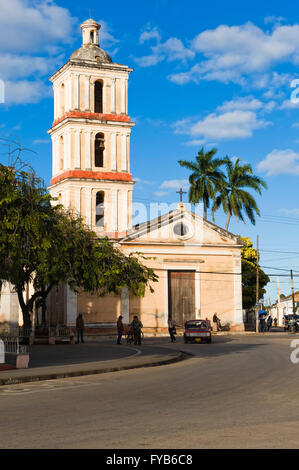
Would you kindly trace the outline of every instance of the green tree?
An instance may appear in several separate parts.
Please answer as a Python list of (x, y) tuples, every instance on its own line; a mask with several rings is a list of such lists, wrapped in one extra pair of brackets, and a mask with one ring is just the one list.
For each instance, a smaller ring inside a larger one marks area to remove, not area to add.
[(204, 219), (207, 220), (207, 210), (210, 206), (210, 200), (215, 201), (216, 194), (222, 184), (225, 177), (223, 172), (219, 168), (224, 164), (224, 159), (214, 158), (217, 151), (216, 147), (206, 152), (204, 150), (203, 146), (198, 153), (195, 161), (180, 160), (178, 163), (182, 166), (192, 171), (192, 173), (189, 178), (190, 187), (189, 192), (189, 203), (197, 203), (202, 199), (204, 206)]
[(253, 174), (252, 168), (250, 164), (241, 164), (241, 159), (239, 158), (233, 163), (227, 156), (225, 160), (226, 172), (226, 178), (221, 181), (221, 188), (213, 206), (213, 214), (221, 206), (227, 215), (227, 219), (225, 229), (228, 230), (229, 225), (232, 215), (244, 222), (244, 211), (252, 224), (255, 224), (255, 214), (260, 215), (260, 211), (254, 198), (246, 189), (247, 188), (251, 189), (257, 192), (261, 195), (262, 188), (267, 189), (267, 184), (263, 179)]
[[(252, 242), (249, 237), (240, 237), (245, 245), (242, 249), (242, 286), (243, 308), (248, 309), (252, 308), (256, 302), (256, 277), (257, 257), (257, 253), (253, 246)], [(265, 286), (270, 282), (270, 278), (265, 274), (263, 270), (259, 266), (259, 299), (263, 297), (266, 292)]]
[[(53, 206), (53, 200), (48, 193), (41, 180), (32, 173), (21, 172), (17, 174), (11, 169), (0, 164), (0, 281), (9, 281), (17, 292), (25, 327), (30, 327), (30, 316), (35, 302), (42, 306), (45, 312), (46, 299), (51, 289), (60, 283), (67, 284), (74, 290), (82, 290), (102, 296), (110, 292), (119, 293), (122, 287), (126, 286), (134, 295), (142, 296), (148, 284), (158, 279), (153, 270), (143, 265), (140, 261), (141, 256), (137, 255), (125, 256), (108, 238), (98, 239), (95, 234), (85, 226), (81, 218), (74, 216), (71, 212), (67, 212), (59, 205)], [(34, 292), (28, 299), (23, 296), (28, 284), (33, 284)]]

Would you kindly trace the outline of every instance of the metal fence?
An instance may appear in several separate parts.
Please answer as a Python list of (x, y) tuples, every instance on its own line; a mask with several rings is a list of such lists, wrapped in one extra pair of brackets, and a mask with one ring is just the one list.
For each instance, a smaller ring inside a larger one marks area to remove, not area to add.
[(18, 355), (19, 354), (27, 354), (28, 352), (28, 345), (20, 344), (19, 337), (17, 336), (2, 336), (1, 334), (0, 338), (3, 342), (4, 343), (5, 353), (10, 353)]

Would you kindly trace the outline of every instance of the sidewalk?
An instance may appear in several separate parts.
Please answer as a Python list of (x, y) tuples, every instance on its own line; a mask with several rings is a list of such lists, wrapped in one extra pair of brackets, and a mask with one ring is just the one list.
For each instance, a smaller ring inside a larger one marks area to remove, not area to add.
[(99, 343), (86, 343), (78, 345), (54, 345), (34, 346), (30, 349), (32, 358), (29, 363), (29, 369), (17, 369), (0, 371), (0, 386), (5, 385), (78, 376), (98, 374), (145, 367), (150, 367), (168, 364), (180, 361), (186, 359), (190, 355), (180, 351), (174, 351), (165, 347), (146, 345), (136, 347), (127, 345), (120, 346), (107, 342)]

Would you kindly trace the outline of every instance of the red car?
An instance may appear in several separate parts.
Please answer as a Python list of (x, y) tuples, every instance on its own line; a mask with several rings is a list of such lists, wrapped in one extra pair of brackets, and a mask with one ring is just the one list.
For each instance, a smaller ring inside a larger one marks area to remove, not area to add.
[(211, 328), (208, 321), (198, 319), (200, 320), (190, 320), (185, 323), (184, 340), (185, 343), (192, 342), (202, 342), (211, 343), (212, 339), (211, 338)]

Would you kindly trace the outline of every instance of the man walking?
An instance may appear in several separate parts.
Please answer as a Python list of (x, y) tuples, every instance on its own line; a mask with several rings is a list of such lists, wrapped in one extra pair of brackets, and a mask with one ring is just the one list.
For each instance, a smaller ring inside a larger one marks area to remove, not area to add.
[(77, 339), (77, 345), (80, 341), (80, 337), (81, 339), (81, 343), (84, 343), (83, 335), (84, 329), (84, 324), (83, 315), (80, 313), (76, 320)]
[(131, 324), (132, 329), (133, 327), (134, 340), (134, 344), (137, 345), (141, 345), (141, 329), (143, 326), (137, 315), (135, 315)]
[(175, 342), (176, 340), (175, 336), (176, 332), (176, 324), (174, 320), (173, 319), (169, 319), (168, 323), (168, 327), (170, 336), (171, 342)]
[(117, 344), (121, 344), (121, 340), (124, 330), (124, 326), (122, 320), (123, 317), (121, 316), (119, 316), (117, 323), (117, 329), (118, 335), (117, 340)]

